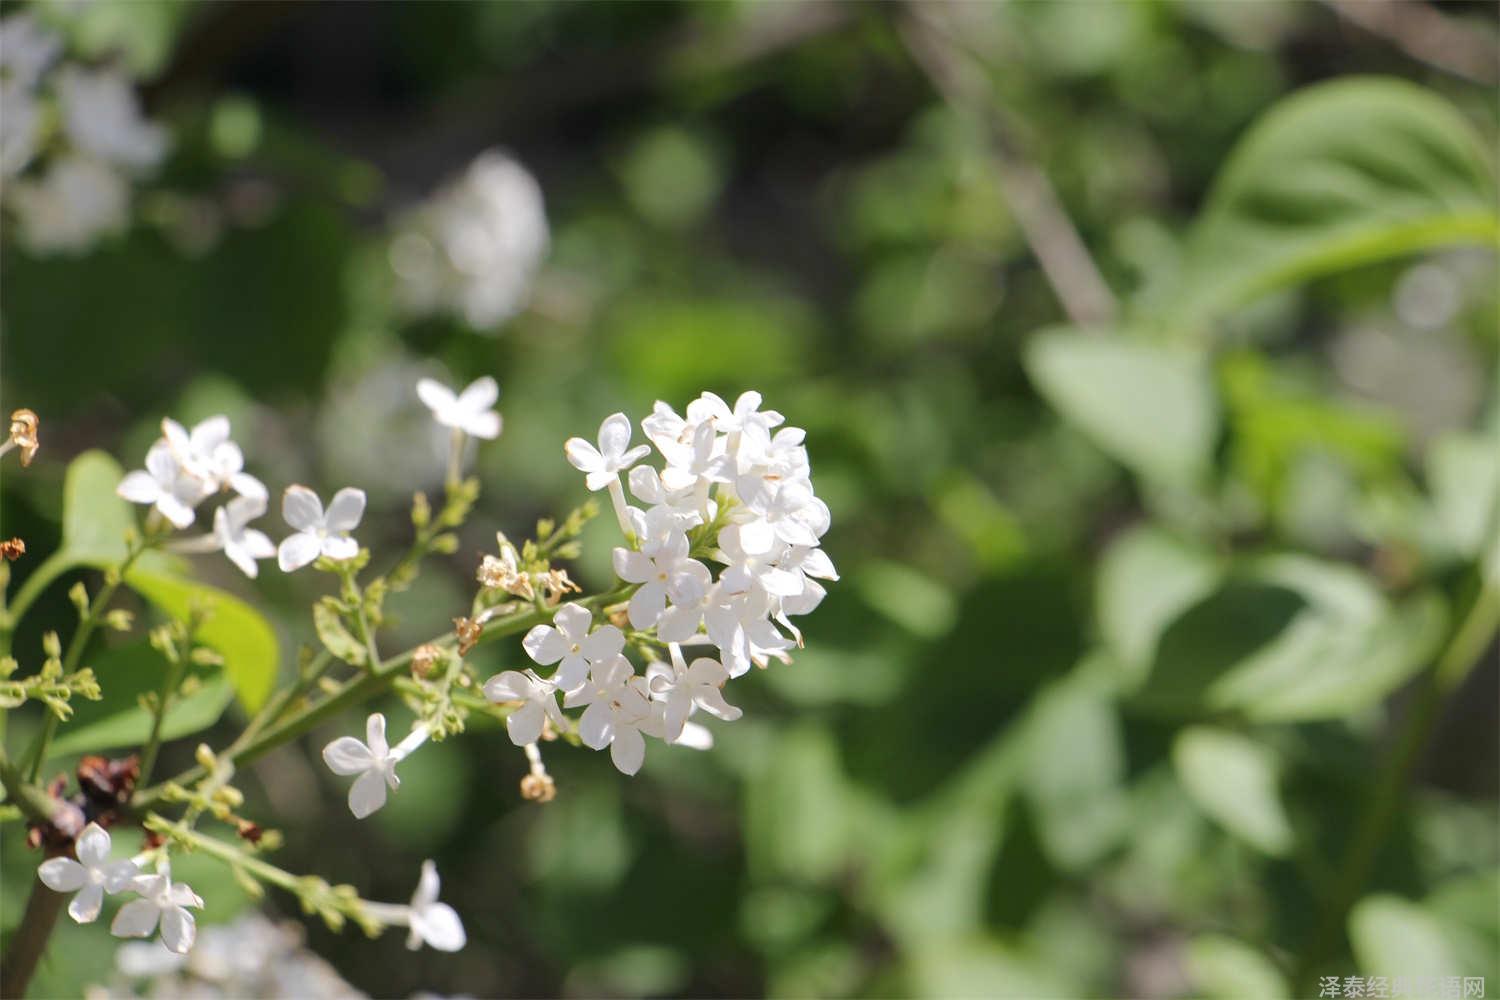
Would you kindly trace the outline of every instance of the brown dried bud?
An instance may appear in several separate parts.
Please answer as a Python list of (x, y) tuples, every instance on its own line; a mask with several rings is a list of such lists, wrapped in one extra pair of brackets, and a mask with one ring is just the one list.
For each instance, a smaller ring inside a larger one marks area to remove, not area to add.
[(162, 846), (166, 842), (164, 834), (154, 831), (147, 831), (143, 841), (143, 847), (148, 850), (153, 850)]
[(482, 622), (465, 618), (453, 618), (456, 634), (458, 638), (458, 652), (461, 657), (467, 655), (477, 643), (483, 631)]
[(520, 780), (520, 789), (522, 797), (527, 800), (542, 803), (552, 801), (556, 794), (556, 786), (550, 775), (529, 773)]
[(139, 759), (134, 755), (116, 760), (110, 760), (101, 756), (91, 755), (81, 758), (77, 768), (77, 778), (80, 790), (89, 801), (104, 809), (112, 809), (128, 802), (137, 782), (140, 772)]
[(441, 654), (439, 648), (430, 642), (419, 647), (413, 654), (411, 668), (413, 675), (419, 678), (426, 678), (431, 672), (437, 660)]
[(18, 537), (13, 537), (7, 540), (0, 541), (0, 556), (9, 561), (14, 561), (25, 554), (26, 548), (24, 541)]
[(565, 569), (551, 569), (546, 573), (538, 578), (544, 592), (546, 603), (550, 605), (555, 605), (569, 592), (582, 593), (582, 588), (570, 580)]
[(20, 450), (20, 460), (23, 467), (29, 466), (39, 448), (38, 430), (39, 420), (35, 412), (29, 409), (23, 408), (15, 410), (11, 415), (10, 432), (9, 438)]
[(259, 845), (264, 835), (264, 830), (257, 824), (250, 820), (240, 819), (237, 825), (237, 832), (239, 836), (252, 844)]

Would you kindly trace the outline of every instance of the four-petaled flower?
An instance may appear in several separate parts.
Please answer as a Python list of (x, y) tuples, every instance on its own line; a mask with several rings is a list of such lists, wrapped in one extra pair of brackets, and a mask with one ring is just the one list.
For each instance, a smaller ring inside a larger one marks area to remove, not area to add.
[(287, 488), (283, 496), (283, 518), (297, 532), (282, 541), (277, 551), (279, 567), (286, 572), (291, 572), (311, 563), (321, 555), (337, 560), (349, 559), (357, 555), (360, 546), (347, 533), (359, 525), (367, 498), (362, 490), (350, 487), (339, 490), (331, 500), (326, 513), (316, 493), (304, 486), (294, 485)]
[(521, 702), (522, 706), (511, 713), (506, 720), (508, 734), (517, 747), (535, 743), (541, 736), (545, 722), (550, 721), (557, 732), (566, 731), (566, 720), (557, 704), (554, 685), (528, 669), (524, 672), (506, 671), (489, 679), (483, 689), (485, 696), (494, 703)]
[(622, 580), (641, 585), (628, 604), (629, 621), (637, 629), (644, 630), (656, 625), (665, 610), (670, 587), (679, 575), (695, 575), (694, 566), (704, 573), (696, 575), (698, 580), (707, 573), (706, 567), (689, 558), (689, 542), (686, 534), (678, 529), (668, 533), (650, 552), (616, 548), (613, 552), (614, 571)]
[(624, 646), (624, 634), (613, 625), (605, 625), (590, 633), (593, 613), (577, 603), (569, 603), (558, 609), (554, 616), (554, 626), (539, 625), (530, 630), (523, 639), (523, 647), (531, 658), (540, 665), (559, 664), (551, 680), (559, 690), (570, 691), (583, 683), (591, 666), (607, 661), (621, 652)]
[(322, 755), (327, 765), (335, 774), (344, 775), (359, 774), (349, 791), (348, 804), (354, 816), (362, 819), (382, 807), (387, 800), (387, 787), (394, 791), (400, 783), (394, 767), (425, 741), (427, 734), (425, 727), (419, 724), (394, 748), (389, 747), (386, 737), (386, 723), (383, 714), (375, 713), (367, 718), (367, 742), (348, 736), (335, 739), (323, 749)]
[(656, 662), (648, 667), (646, 677), (651, 697), (663, 705), (663, 739), (669, 743), (677, 742), (693, 709), (698, 707), (725, 721), (740, 719), (742, 710), (725, 702), (722, 689), (730, 678), (726, 669), (717, 661), (707, 657), (696, 658), (690, 665), (684, 663), (682, 652), (674, 643), (670, 648), (671, 664)]
[(269, 537), (257, 529), (249, 528), (248, 523), (264, 514), (267, 506), (263, 497), (239, 496), (214, 511), (214, 538), (227, 557), (251, 579), (259, 574), (256, 560), (270, 557), (276, 554), (276, 547)]
[(179, 423), (169, 418), (162, 419), (163, 436), (181, 466), (191, 475), (203, 481), (209, 490), (231, 489), (241, 496), (266, 499), (267, 490), (259, 480), (243, 471), (244, 457), (238, 445), (230, 439), (231, 426), (227, 416), (217, 415), (200, 422), (189, 431)]
[(47, 887), (59, 893), (76, 892), (68, 908), (69, 915), (78, 923), (92, 922), (98, 917), (105, 893), (115, 894), (129, 888), (133, 879), (140, 874), (136, 865), (128, 860), (110, 862), (111, 837), (98, 823), (89, 823), (77, 838), (75, 848), (77, 860), (61, 857), (49, 859), (39, 866), (38, 875)]
[(586, 473), (586, 486), (591, 491), (597, 491), (617, 482), (619, 473), (629, 468), (650, 452), (650, 447), (644, 444), (630, 449), (631, 428), (630, 421), (623, 413), (614, 413), (602, 422), (598, 435), (598, 448), (578, 436), (565, 441), (565, 453), (568, 460), (575, 468)]
[(158, 441), (148, 452), (145, 463), (146, 471), (133, 471), (126, 475), (118, 485), (116, 491), (119, 496), (134, 503), (153, 505), (170, 523), (179, 528), (187, 528), (195, 519), (194, 508), (212, 492), (212, 487), (186, 469), (175, 455), (171, 446), (166, 441)]
[(623, 774), (634, 775), (643, 763), (645, 748), (642, 730), (653, 726), (649, 702), (629, 661), (623, 655), (616, 655), (608, 661), (595, 666), (587, 683), (565, 695), (564, 707), (587, 706), (579, 721), (579, 735), (585, 745), (597, 751), (609, 745), (613, 763)]
[(457, 912), (449, 905), (438, 901), (440, 882), (434, 863), (427, 859), (423, 864), (418, 885), (411, 899), (408, 918), (409, 930), (407, 945), (409, 949), (415, 950), (425, 943), (438, 950), (452, 952), (462, 949), (466, 942), (466, 934)]
[(423, 378), (417, 384), (417, 395), (432, 412), (437, 423), (463, 432), (477, 438), (494, 439), (500, 434), (502, 426), (501, 414), (490, 410), (499, 397), (499, 386), (492, 377), (486, 376), (473, 382), (459, 394), (433, 379)]
[(160, 922), (161, 940), (168, 949), (178, 954), (185, 954), (192, 948), (196, 935), (195, 919), (186, 907), (202, 908), (204, 902), (185, 883), (172, 883), (168, 868), (162, 867), (156, 875), (136, 875), (132, 887), (141, 897), (124, 905), (111, 924), (111, 933), (120, 937), (145, 937), (150, 935)]

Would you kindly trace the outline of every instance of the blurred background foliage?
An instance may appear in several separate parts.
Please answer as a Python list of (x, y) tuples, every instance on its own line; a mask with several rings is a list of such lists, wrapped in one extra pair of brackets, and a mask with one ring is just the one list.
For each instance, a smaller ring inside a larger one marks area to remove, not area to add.
[[(411, 387), (421, 374), (499, 378), (506, 433), (476, 455), (485, 494), (456, 554), (403, 597), (395, 642), (421, 642), (465, 606), (479, 554), (583, 496), (560, 444), (612, 412), (753, 387), (808, 432), (818, 489), (835, 514), (826, 545), (841, 572), (794, 663), (742, 681), (743, 721), (717, 728), (714, 752), (654, 751), (642, 775), (626, 781), (598, 754), (549, 753), (559, 797), (543, 807), (518, 799), (524, 758), (484, 725), (411, 758), (389, 808), (357, 826), (312, 749), (354, 725), (351, 718), (254, 764), (252, 807), (287, 835), (278, 863), (401, 900), (422, 857), (435, 857), (471, 943), (454, 957), (309, 928), (310, 944), (370, 994), (887, 996), (1288, 995), (1314, 975), (1483, 975), (1500, 989), (1497, 665), (1492, 643), (1440, 680), (1432, 668), (1483, 595), (1500, 483), (1494, 234), (1495, 63), (1446, 64), (1341, 3), (1002, 3), (941, 7), (775, 4), (196, 4), (97, 2), (68, 22), (76, 50), (125, 60), (175, 142), (129, 233), (77, 258), (35, 258), (8, 242), (0, 265), (4, 400), (43, 415), (43, 459), (3, 482), (5, 530), (48, 552), (67, 459), (101, 446), (133, 466), (164, 416), (230, 415), (254, 472), (273, 483), (360, 484), (373, 498), (363, 540), (378, 552), (405, 542), (410, 491), (440, 485), (442, 460)], [(399, 316), (393, 305), (388, 221), (495, 144), (527, 164), (544, 189), (553, 245), (527, 310), (495, 332)], [(1072, 317), (1033, 250), (1017, 165), (1044, 173), (1121, 307)], [(248, 586), (226, 563), (198, 567), (204, 581), (252, 599), (276, 625), (288, 671), (322, 581), (269, 573)], [(37, 994), (66, 996), (111, 976), (105, 928), (66, 925), (37, 981)], [(1492, 55), (1494, 6), (1448, 3), (1418, 10)], [(251, 904), (225, 871), (195, 858), (181, 867), (219, 920)], [(1381, 763), (1434, 711), (1406, 788)], [(1349, 885), (1350, 852), (1374, 800), (1393, 810)], [(596, 525), (576, 575), (607, 584), (610, 525)], [(21, 649), (71, 614), (60, 586), (16, 640)], [(10, 825), (2, 849), (10, 888), (37, 862)], [(518, 664), (518, 646), (476, 652), (495, 671)], [(17, 921), (23, 894), (9, 891), (2, 922)], [(163, 760), (189, 764), (190, 739)]]

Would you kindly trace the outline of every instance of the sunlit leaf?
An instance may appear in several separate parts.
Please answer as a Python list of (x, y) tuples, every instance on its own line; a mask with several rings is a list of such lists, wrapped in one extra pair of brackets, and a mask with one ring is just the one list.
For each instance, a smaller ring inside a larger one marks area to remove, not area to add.
[(1232, 1000), (1247, 997), (1254, 997), (1272, 1000), (1289, 996), (1289, 990), (1285, 979), (1274, 963), (1257, 949), (1233, 938), (1220, 935), (1201, 935), (1190, 943), (1187, 950), (1187, 969), (1195, 987), (1194, 996)]
[(1194, 726), (1180, 732), (1173, 747), (1172, 758), (1178, 777), (1197, 804), (1230, 832), (1269, 855), (1283, 855), (1290, 849), (1294, 837), (1279, 796), (1277, 763), (1272, 751), (1248, 738), (1226, 730)]
[(1148, 669), (1162, 630), (1185, 609), (1209, 594), (1221, 578), (1221, 567), (1212, 552), (1154, 526), (1132, 530), (1115, 541), (1102, 557), (1096, 580), (1096, 607), (1101, 633), (1108, 646), (1134, 674)]

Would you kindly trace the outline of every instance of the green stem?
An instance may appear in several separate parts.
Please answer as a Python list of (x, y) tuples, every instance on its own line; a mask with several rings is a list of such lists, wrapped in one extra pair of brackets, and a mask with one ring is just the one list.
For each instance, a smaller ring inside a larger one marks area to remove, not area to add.
[(298, 877), (245, 852), (235, 845), (201, 834), (185, 824), (172, 822), (152, 812), (146, 819), (144, 824), (148, 828), (169, 836), (186, 844), (193, 850), (197, 850), (241, 868), (262, 881), (272, 884), (293, 893), (298, 892)]
[(184, 657), (179, 653), (169, 659), (153, 715), (152, 726), (147, 742), (142, 751), (140, 769), (139, 783), (143, 784), (150, 780), (159, 751), (163, 724), (171, 698), (181, 681), (185, 666)]
[(18, 807), (30, 821), (42, 823), (50, 822), (57, 803), (46, 791), (35, 784), (25, 780), (19, 769), (0, 748), (0, 782), (6, 790), (8, 802)]
[(1404, 792), (1440, 712), (1444, 698), (1459, 686), (1478, 662), (1500, 625), (1500, 582), (1485, 579), (1470, 610), (1451, 637), (1432, 671), (1425, 676), (1418, 698), (1378, 776), (1357, 825), (1323, 915), (1296, 965), (1293, 982), (1309, 989), (1316, 985), (1319, 965), (1327, 958), (1368, 878), (1401, 805)]

